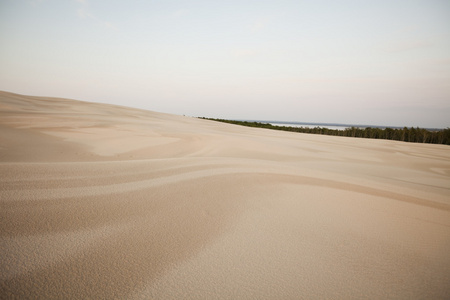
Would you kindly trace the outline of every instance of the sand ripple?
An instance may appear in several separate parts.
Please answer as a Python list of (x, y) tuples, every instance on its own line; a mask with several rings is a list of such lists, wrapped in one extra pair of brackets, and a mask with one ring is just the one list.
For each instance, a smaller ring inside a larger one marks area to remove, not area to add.
[(248, 128), (202, 120), (125, 108), (63, 99), (32, 97), (0, 92), (0, 131), (2, 143), (0, 150), (0, 298), (81, 299), (268, 299), (366, 298), (443, 299), (450, 295), (450, 154), (446, 146), (299, 134)]

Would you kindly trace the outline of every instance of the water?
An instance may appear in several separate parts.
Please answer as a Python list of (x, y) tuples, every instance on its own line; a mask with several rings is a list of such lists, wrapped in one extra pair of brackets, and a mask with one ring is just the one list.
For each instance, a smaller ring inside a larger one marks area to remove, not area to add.
[(344, 130), (347, 128), (356, 127), (360, 128), (364, 128), (366, 126), (356, 125), (340, 125), (336, 124), (316, 123), (292, 123), (268, 122), (264, 122), (262, 123), (267, 123), (276, 126), (296, 127), (313, 128), (318, 127), (336, 130)]
[[(347, 124), (325, 123), (317, 123), (295, 122), (273, 121), (256, 121), (257, 122), (270, 124), (276, 126), (296, 127), (313, 128), (318, 127), (330, 129), (335, 130), (344, 130), (347, 128), (356, 127), (354, 128), (359, 128), (363, 129), (367, 127), (373, 127), (385, 128), (383, 127), (377, 126), (361, 125)], [(250, 121), (250, 122), (254, 122), (255, 121)]]

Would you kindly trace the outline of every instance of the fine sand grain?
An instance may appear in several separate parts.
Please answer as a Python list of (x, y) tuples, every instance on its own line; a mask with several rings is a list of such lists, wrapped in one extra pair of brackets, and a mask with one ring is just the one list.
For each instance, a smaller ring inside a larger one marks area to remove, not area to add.
[(5, 299), (299, 299), (386, 299), (444, 299), (450, 296), (450, 146), (301, 134), (251, 128), (123, 107), (64, 99), (36, 97), (0, 92), (0, 271), (0, 298)]

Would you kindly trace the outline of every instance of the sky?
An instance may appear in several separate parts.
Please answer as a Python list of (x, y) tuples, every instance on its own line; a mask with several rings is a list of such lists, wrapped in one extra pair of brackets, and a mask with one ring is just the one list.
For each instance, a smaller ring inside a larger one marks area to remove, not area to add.
[(181, 115), (232, 119), (265, 120), (443, 128), (450, 127), (450, 0), (365, 0), (257, 1), (236, 0), (223, 1), (127, 0), (0, 0), (0, 90), (30, 95), (59, 97), (128, 106)]

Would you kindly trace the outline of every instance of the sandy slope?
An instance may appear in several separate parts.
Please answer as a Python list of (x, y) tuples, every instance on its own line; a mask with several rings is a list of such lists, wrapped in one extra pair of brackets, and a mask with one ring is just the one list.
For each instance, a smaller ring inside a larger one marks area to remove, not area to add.
[(33, 97), (0, 92), (0, 118), (1, 298), (160, 299), (294, 299), (330, 298), (337, 299), (385, 298), (424, 299), (450, 297), (450, 147), (444, 146), (300, 134), (249, 128), (128, 108), (63, 99)]

